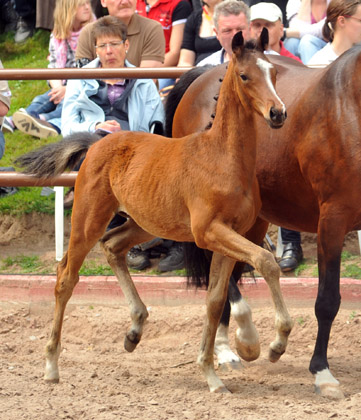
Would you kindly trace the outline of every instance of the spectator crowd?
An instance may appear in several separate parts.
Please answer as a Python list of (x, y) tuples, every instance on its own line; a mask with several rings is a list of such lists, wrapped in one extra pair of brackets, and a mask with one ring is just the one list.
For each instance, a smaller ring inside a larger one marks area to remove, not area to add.
[[(48, 55), (49, 68), (81, 67), (94, 68), (197, 66), (221, 64), (230, 60), (232, 37), (241, 30), (246, 40), (257, 38), (264, 27), (268, 29), (269, 41), (267, 53), (285, 56), (307, 65), (328, 65), (344, 52), (361, 41), (361, 0), (278, 0), (270, 1), (244, 0), (100, 0), (0, 0), (0, 31), (12, 34), (15, 43), (23, 43), (34, 34), (36, 28), (51, 30)], [(0, 159), (5, 151), (5, 132), (9, 142), (15, 129), (37, 138), (64, 136), (81, 131), (96, 133), (101, 137), (113, 132), (125, 130), (161, 133), (164, 122), (163, 98), (176, 82), (172, 79), (149, 80), (121, 79), (95, 80), (48, 80), (49, 89), (10, 115), (11, 94), (7, 82), (0, 80)], [(150, 259), (164, 255), (159, 264), (159, 271), (169, 271), (184, 268), (182, 244), (158, 238), (154, 241), (131, 248), (126, 260), (131, 268), (142, 270), (150, 266)], [(281, 236), (284, 249), (279, 264), (283, 272), (294, 270), (303, 259), (300, 233), (281, 228)], [(115, 228), (126, 221), (122, 216), (115, 215), (108, 228)], [(74, 194), (70, 189), (65, 198), (65, 206), (71, 208)]]

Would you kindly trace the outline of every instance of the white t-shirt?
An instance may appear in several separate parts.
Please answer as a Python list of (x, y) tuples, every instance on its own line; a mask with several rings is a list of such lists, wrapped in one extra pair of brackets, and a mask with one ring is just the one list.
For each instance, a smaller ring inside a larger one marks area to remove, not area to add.
[(323, 48), (315, 53), (311, 58), (307, 64), (308, 65), (323, 65), (327, 66), (328, 65), (338, 58), (338, 56), (334, 51), (331, 45), (331, 43), (327, 43)]

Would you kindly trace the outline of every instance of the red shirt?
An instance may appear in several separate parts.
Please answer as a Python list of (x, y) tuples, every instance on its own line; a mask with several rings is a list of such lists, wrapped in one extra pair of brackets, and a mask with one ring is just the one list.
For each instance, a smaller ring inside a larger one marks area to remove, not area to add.
[(191, 12), (191, 6), (188, 0), (159, 0), (151, 7), (146, 4), (145, 0), (137, 0), (136, 14), (137, 13), (142, 16), (158, 21), (162, 25), (166, 43), (165, 53), (169, 52), (169, 44), (171, 35), (172, 27), (175, 24), (185, 23), (187, 18)]
[(302, 63), (301, 59), (294, 55), (284, 47), (284, 45), (282, 41), (280, 41), (280, 53), (278, 53), (282, 56), (286, 56), (287, 57), (292, 58)]

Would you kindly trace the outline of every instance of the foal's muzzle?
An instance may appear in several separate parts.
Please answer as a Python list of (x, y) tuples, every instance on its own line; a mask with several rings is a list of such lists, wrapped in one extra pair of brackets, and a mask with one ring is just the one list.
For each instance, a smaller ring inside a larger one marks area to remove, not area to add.
[(278, 109), (274, 107), (270, 108), (269, 118), (268, 122), (271, 128), (278, 128), (282, 127), (287, 117), (287, 111), (282, 109)]

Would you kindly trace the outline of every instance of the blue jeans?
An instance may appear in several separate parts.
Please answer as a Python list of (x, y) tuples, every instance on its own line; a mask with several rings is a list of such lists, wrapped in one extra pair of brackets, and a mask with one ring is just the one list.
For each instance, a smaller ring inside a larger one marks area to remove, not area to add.
[(48, 122), (56, 126), (60, 131), (61, 123), (61, 114), (62, 112), (63, 100), (57, 105), (53, 102), (49, 100), (49, 95), (50, 90), (43, 94), (37, 96), (33, 99), (31, 103), (26, 109), (27, 113), (36, 117), (39, 118), (39, 115), (42, 114)]
[(5, 148), (5, 141), (4, 136), (2, 131), (0, 129), (0, 160), (4, 154)]
[(314, 54), (321, 49), (326, 45), (325, 41), (315, 36), (306, 34), (301, 39), (293, 38), (285, 38), (284, 43), (285, 48), (293, 54), (299, 57), (304, 64), (308, 64), (309, 61)]
[(158, 79), (159, 89), (160, 90), (164, 88), (175, 84), (175, 79)]

